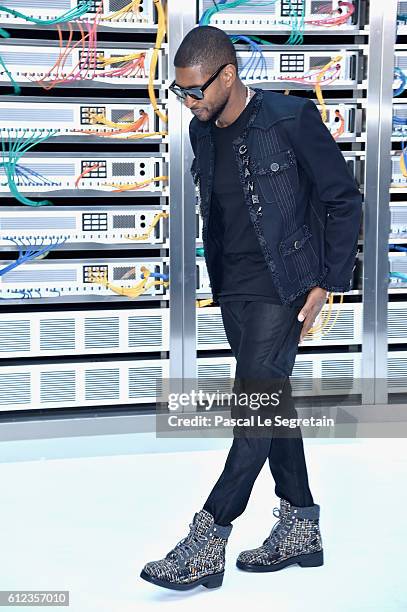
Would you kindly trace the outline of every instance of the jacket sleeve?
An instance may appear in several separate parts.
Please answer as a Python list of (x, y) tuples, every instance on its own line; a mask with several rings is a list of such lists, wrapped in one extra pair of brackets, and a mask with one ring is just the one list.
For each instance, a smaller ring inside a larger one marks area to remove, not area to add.
[(362, 195), (337, 143), (324, 123), (316, 104), (311, 100), (307, 100), (301, 108), (296, 119), (295, 133), (293, 139), (294, 151), (299, 162), (313, 183), (321, 203), (326, 207), (327, 213), (325, 229), (325, 265), (328, 271), (319, 286), (329, 291), (344, 292), (351, 290), (352, 280), (352, 273), (356, 263), (357, 246), (362, 212)]

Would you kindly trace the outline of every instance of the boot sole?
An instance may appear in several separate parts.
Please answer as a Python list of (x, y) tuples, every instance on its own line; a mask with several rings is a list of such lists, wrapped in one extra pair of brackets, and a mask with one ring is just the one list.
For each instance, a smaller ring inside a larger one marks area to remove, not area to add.
[(323, 565), (323, 551), (319, 551), (317, 552), (294, 556), (287, 559), (281, 562), (270, 565), (258, 565), (250, 564), (237, 560), (235, 565), (240, 569), (251, 572), (268, 572), (277, 571), (287, 566), (298, 563), (302, 567), (317, 567)]
[(224, 572), (213, 574), (208, 576), (202, 577), (190, 583), (180, 584), (153, 577), (143, 570), (140, 572), (140, 577), (149, 582), (158, 586), (170, 589), (177, 590), (188, 590), (196, 587), (197, 586), (201, 585), (207, 588), (214, 588), (219, 587), (222, 585), (224, 574)]

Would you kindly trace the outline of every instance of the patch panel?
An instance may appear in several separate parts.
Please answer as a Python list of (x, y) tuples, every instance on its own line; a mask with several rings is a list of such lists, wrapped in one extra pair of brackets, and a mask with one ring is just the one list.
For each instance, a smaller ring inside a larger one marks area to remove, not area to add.
[[(361, 70), (363, 54), (361, 48), (355, 49), (325, 46), (319, 50), (306, 47), (297, 48), (297, 50), (271, 51), (264, 45), (259, 47), (262, 53), (253, 53), (237, 49), (238, 66), (240, 78), (246, 83), (273, 83), (273, 88), (281, 81), (281, 88), (293, 87), (312, 88), (317, 81), (317, 76), (321, 74), (322, 69), (330, 62), (336, 58), (338, 59), (329, 70), (324, 72), (319, 82), (321, 86), (325, 86), (334, 89), (338, 87), (359, 85), (365, 87), (367, 83), (363, 80), (359, 83), (358, 76)], [(305, 79), (307, 83), (297, 82), (290, 79)]]
[[(21, 40), (18, 45), (0, 42), (0, 54), (15, 82), (22, 84), (41, 84), (45, 87), (52, 85), (54, 81), (59, 86), (78, 87), (78, 82), (86, 82), (93, 83), (97, 86), (107, 87), (125, 85), (129, 87), (142, 85), (147, 86), (149, 78), (149, 69), (152, 53), (152, 47), (138, 43), (136, 47), (124, 48), (112, 48), (109, 43), (103, 43), (99, 42), (96, 53), (98, 58), (97, 67), (92, 60), (95, 54), (87, 52), (87, 63), (85, 67), (79, 47), (71, 49), (69, 53), (49, 41), (42, 41), (35, 44), (26, 44)], [(162, 52), (158, 56), (156, 77), (153, 82), (157, 85), (161, 84), (163, 76), (162, 65)], [(128, 69), (120, 74), (120, 69), (115, 69), (115, 64), (108, 63), (122, 57)], [(9, 78), (5, 71), (0, 69), (0, 85), (9, 85)], [(101, 67), (102, 55), (105, 65)], [(140, 63), (140, 57), (145, 59)], [(63, 56), (65, 61), (60, 61)]]
[[(266, 5), (259, 2), (255, 2), (216, 12), (211, 16), (210, 25), (233, 32), (244, 31), (248, 32), (260, 30), (264, 36), (270, 31), (281, 30), (286, 31), (291, 28), (290, 14), (299, 19), (304, 15), (304, 29), (307, 33), (314, 31), (320, 33), (322, 29), (333, 34), (343, 34), (344, 30), (353, 31), (357, 30), (361, 27), (359, 21), (359, 3), (355, 0), (351, 1), (352, 8), (345, 4), (342, 8), (339, 0), (295, 0), (290, 3), (286, 0), (277, 0)], [(199, 16), (205, 11), (214, 7), (212, 0), (199, 0)], [(329, 24), (323, 22), (338, 17), (343, 19), (346, 15), (350, 16), (341, 23)]]
[[(109, 157), (98, 154), (74, 153), (66, 156), (60, 153), (51, 157), (47, 154), (37, 154), (33, 153), (24, 155), (19, 161), (14, 179), (20, 193), (34, 194), (47, 192), (63, 196), (66, 191), (81, 192), (93, 191), (102, 192), (114, 192), (119, 189), (125, 189), (129, 185), (135, 185), (156, 177), (167, 176), (166, 169), (166, 163), (163, 157), (152, 156), (148, 157), (139, 153), (133, 153), (130, 158), (126, 153)], [(135, 195), (139, 193), (146, 194), (166, 195), (168, 190), (165, 179), (151, 182), (138, 189), (131, 189), (123, 193)], [(9, 195), (9, 187), (4, 168), (0, 166), (0, 194)], [(6, 153), (5, 160), (9, 159)]]
[[(84, 136), (88, 138), (92, 135), (86, 135), (86, 130), (91, 130), (94, 136), (102, 135), (108, 133), (110, 139), (119, 128), (110, 127), (108, 123), (114, 123), (127, 127), (139, 121), (140, 117), (146, 117), (142, 124), (126, 134), (140, 134), (167, 130), (166, 126), (154, 111), (153, 107), (148, 101), (131, 103), (126, 102), (107, 102), (98, 99), (96, 102), (80, 99), (73, 102), (63, 98), (51, 101), (40, 101), (36, 98), (9, 98), (0, 101), (0, 133), (7, 137), (15, 138), (20, 137), (24, 138), (34, 133), (40, 134), (49, 130), (54, 130), (55, 134), (52, 138), (68, 137), (73, 140)], [(160, 111), (164, 112), (164, 105), (159, 104)], [(158, 138), (156, 136), (147, 136), (146, 139)]]
[(163, 359), (130, 360), (89, 362), (69, 362), (8, 366), (2, 367), (0, 382), (0, 411), (48, 408), (58, 408), (117, 405), (122, 404), (154, 404), (162, 394), (162, 381), (169, 378), (169, 360)]
[[(28, 261), (1, 276), (1, 269), (10, 263), (9, 261), (0, 261), (0, 299), (5, 300), (13, 299), (28, 300), (35, 300), (45, 298), (79, 297), (83, 296), (92, 299), (103, 298), (127, 300), (132, 298), (114, 292), (112, 288), (121, 288), (131, 292), (144, 278), (141, 267), (145, 266), (151, 273), (168, 274), (168, 258), (135, 258), (131, 260), (127, 259), (107, 260), (74, 260)], [(154, 285), (145, 291), (142, 296), (162, 297), (168, 293), (164, 285)], [(98, 279), (109, 282), (109, 287), (105, 287), (103, 282), (94, 282)]]
[[(140, 7), (138, 11), (131, 9), (131, 0), (93, 0), (88, 11), (80, 16), (76, 21), (86, 22), (95, 17), (97, 11), (101, 5), (100, 16), (99, 27), (104, 27), (130, 30), (155, 27), (155, 17), (152, 0), (140, 0)], [(66, 12), (81, 9), (85, 2), (89, 5), (88, 0), (60, 0), (56, 3), (48, 4), (42, 0), (7, 0), (4, 6), (19, 12), (31, 18), (45, 20), (51, 20), (59, 18)], [(12, 27), (23, 24), (26, 28), (38, 26), (8, 12), (0, 10), (0, 25)], [(113, 17), (114, 13), (125, 8), (129, 9), (119, 16)]]

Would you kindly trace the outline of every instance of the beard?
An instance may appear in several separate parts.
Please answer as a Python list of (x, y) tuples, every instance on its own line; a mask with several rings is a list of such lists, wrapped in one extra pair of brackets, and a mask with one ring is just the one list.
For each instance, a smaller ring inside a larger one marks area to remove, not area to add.
[[(225, 100), (219, 103), (215, 106), (212, 109), (209, 113), (209, 115), (205, 120), (205, 121), (209, 121), (211, 120), (216, 121), (219, 117), (223, 111), (227, 104), (229, 99), (229, 95)], [(199, 117), (197, 114), (197, 118), (199, 119)]]
[(210, 118), (214, 121), (215, 121), (219, 118), (226, 106), (229, 100), (229, 95), (225, 100), (216, 106), (213, 110)]

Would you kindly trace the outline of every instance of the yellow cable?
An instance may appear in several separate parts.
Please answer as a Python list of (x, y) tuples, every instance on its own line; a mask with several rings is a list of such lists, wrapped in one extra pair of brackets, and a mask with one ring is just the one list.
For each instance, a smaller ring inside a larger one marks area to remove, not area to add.
[(400, 156), (399, 158), (399, 162), (400, 168), (404, 177), (407, 177), (407, 171), (405, 163), (403, 151), (402, 151)]
[(149, 284), (147, 281), (151, 273), (145, 266), (141, 266), (140, 270), (144, 274), (144, 278), (140, 281), (132, 288), (128, 288), (112, 285), (107, 280), (107, 274), (105, 271), (102, 277), (92, 272), (89, 277), (91, 282), (102, 285), (106, 288), (112, 290), (115, 294), (123, 295), (130, 298), (134, 298), (138, 297), (148, 289), (153, 286), (160, 285), (167, 287), (169, 286), (169, 282), (158, 279), (154, 279)]
[(206, 298), (208, 299), (197, 299), (196, 302), (196, 307), (198, 308), (206, 306), (211, 304), (214, 301), (210, 298)]
[(145, 233), (139, 236), (134, 236), (126, 235), (125, 238), (131, 240), (144, 240), (148, 238), (151, 233), (153, 229), (160, 219), (161, 218), (167, 218), (169, 217), (169, 213), (162, 211), (161, 211), (154, 216), (153, 220), (150, 225), (147, 229)]
[(105, 183), (104, 186), (109, 186), (118, 188), (119, 191), (124, 191), (136, 189), (143, 186), (147, 185), (152, 182), (155, 181), (153, 182), (168, 180), (168, 176), (157, 176), (159, 177), (155, 177), (148, 179), (147, 179), (139, 183), (127, 184), (122, 185), (115, 183)]
[[(322, 323), (319, 324), (310, 328), (305, 337), (309, 334), (308, 333), (312, 335), (323, 330), (327, 325), (331, 317), (332, 312), (333, 298), (332, 292), (329, 297), (329, 307), (325, 317), (326, 318), (322, 318)], [(342, 293), (338, 295), (340, 295), (340, 299), (336, 313), (332, 323), (331, 324), (328, 329), (324, 331), (322, 335), (325, 335), (329, 333), (336, 323), (340, 313), (339, 305), (343, 304), (343, 299), (344, 297)]]
[(138, 13), (141, 0), (132, 0), (130, 3), (121, 9), (109, 15), (100, 18), (101, 21), (107, 20), (111, 20), (121, 16), (131, 11), (135, 13)]
[(156, 114), (166, 123), (168, 122), (168, 116), (162, 113), (158, 106), (154, 90), (154, 79), (158, 58), (159, 51), (166, 32), (166, 18), (161, 0), (153, 0), (155, 6), (157, 11), (158, 17), (157, 35), (149, 69), (148, 91), (150, 100)]
[(146, 54), (143, 52), (139, 52), (118, 57), (104, 58), (101, 56), (97, 56), (97, 62), (99, 63), (104, 67), (109, 65), (116, 64), (124, 62), (128, 62), (134, 59), (136, 59)]
[(322, 107), (322, 119), (325, 123), (327, 120), (327, 109), (325, 101), (323, 97), (320, 82), (325, 72), (335, 63), (340, 61), (343, 56), (339, 55), (328, 62), (321, 70), (320, 73), (316, 75), (317, 82), (315, 85), (315, 91), (317, 98), (319, 102)]

